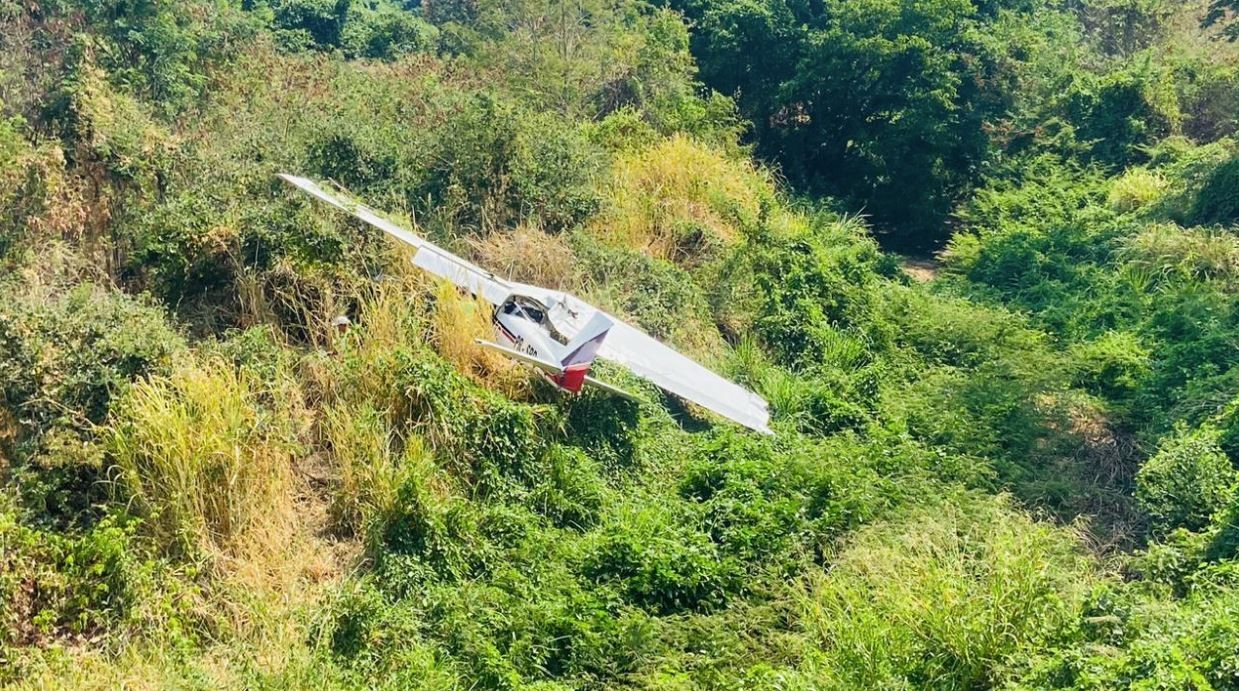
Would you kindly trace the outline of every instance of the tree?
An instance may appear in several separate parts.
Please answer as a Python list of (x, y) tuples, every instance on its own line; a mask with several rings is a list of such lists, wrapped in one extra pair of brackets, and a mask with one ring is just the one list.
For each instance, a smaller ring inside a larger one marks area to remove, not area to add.
[(753, 138), (760, 154), (779, 163), (789, 180), (805, 189), (841, 197), (871, 216), (880, 229), (895, 231), (898, 245), (918, 247), (933, 246), (947, 234), (946, 220), (956, 201), (974, 178), (989, 148), (984, 125), (1003, 116), (1009, 105), (1006, 69), (1019, 62), (1003, 54), (1004, 43), (986, 36), (987, 23), (1011, 8), (1012, 2), (989, 2), (980, 7), (969, 0), (827, 0), (816, 4), (782, 0), (733, 0), (724, 3), (672, 2), (694, 22), (693, 47), (706, 85), (736, 97), (744, 115), (753, 121)]

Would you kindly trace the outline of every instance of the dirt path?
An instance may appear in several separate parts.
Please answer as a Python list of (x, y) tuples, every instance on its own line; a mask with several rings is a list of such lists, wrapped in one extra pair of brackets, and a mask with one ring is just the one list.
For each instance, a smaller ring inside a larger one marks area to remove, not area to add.
[(907, 275), (915, 281), (921, 283), (926, 283), (932, 281), (937, 277), (941, 264), (937, 259), (931, 258), (913, 258), (903, 257), (900, 262), (901, 268)]

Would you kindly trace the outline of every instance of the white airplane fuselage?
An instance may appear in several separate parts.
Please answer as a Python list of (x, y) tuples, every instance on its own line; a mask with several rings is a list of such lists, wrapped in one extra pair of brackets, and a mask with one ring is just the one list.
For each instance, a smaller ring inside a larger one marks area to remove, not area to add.
[[(518, 294), (512, 294), (492, 312), (492, 320), (499, 340), (492, 346), (506, 354), (536, 366), (547, 379), (564, 391), (578, 393), (589, 378), (588, 372), (613, 322), (606, 314), (596, 313), (583, 325), (578, 324), (577, 313), (561, 303), (555, 303), (561, 318), (569, 323), (557, 324), (550, 319), (551, 310), (542, 301)], [(570, 338), (562, 329), (569, 329)]]
[(492, 320), (499, 343), (542, 360), (558, 362), (564, 354), (564, 345), (556, 341), (551, 335), (548, 329), (536, 323), (523, 313), (504, 313), (502, 308), (495, 308)]

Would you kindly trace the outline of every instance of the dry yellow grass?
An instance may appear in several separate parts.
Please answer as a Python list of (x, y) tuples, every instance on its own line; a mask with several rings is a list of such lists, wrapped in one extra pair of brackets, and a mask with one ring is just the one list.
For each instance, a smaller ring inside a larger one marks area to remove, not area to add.
[(579, 284), (581, 278), (573, 250), (561, 237), (548, 234), (538, 228), (527, 225), (521, 225), (509, 232), (497, 231), (475, 239), (471, 241), (478, 263), (499, 275), (518, 281), (556, 289), (570, 289)]
[(281, 554), (292, 525), (293, 499), (292, 464), (296, 450), (296, 426), (282, 396), (273, 396), (271, 403), (259, 402), (258, 385), (223, 359), (184, 362), (173, 374), (136, 385), (120, 402), (111, 436), (111, 447), (119, 474), (119, 490), (146, 518), (146, 528), (170, 551), (197, 553), (223, 559)]
[(464, 374), (478, 383), (501, 392), (512, 398), (522, 398), (528, 395), (530, 387), (530, 373), (527, 368), (502, 355), (477, 345), (475, 338), (493, 341), (495, 337), (491, 320), (492, 306), (481, 299), (462, 294), (455, 286), (441, 280), (435, 287), (435, 305), (431, 320), (432, 341), (437, 352)]
[(609, 243), (640, 250), (652, 256), (689, 266), (699, 263), (718, 248), (736, 242), (743, 227), (757, 222), (763, 210), (775, 196), (774, 181), (767, 172), (748, 163), (729, 159), (683, 136), (675, 136), (644, 150), (623, 155), (613, 165), (611, 178), (604, 191), (609, 205), (588, 227), (591, 233)]

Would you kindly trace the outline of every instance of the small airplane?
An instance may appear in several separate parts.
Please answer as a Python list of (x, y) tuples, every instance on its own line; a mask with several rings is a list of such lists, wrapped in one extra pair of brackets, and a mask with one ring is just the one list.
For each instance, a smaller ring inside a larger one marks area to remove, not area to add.
[(493, 304), (492, 322), (499, 342), (476, 339), (480, 345), (538, 369), (550, 382), (567, 393), (576, 394), (587, 384), (627, 398), (637, 399), (633, 394), (589, 376), (590, 367), (597, 357), (613, 362), (670, 393), (700, 405), (750, 429), (770, 435), (768, 405), (764, 399), (717, 374), (625, 322), (567, 293), (505, 280), (387, 220), (372, 209), (328, 191), (310, 179), (282, 173), (281, 178), (306, 193), (373, 226), (416, 250), (411, 263)]

